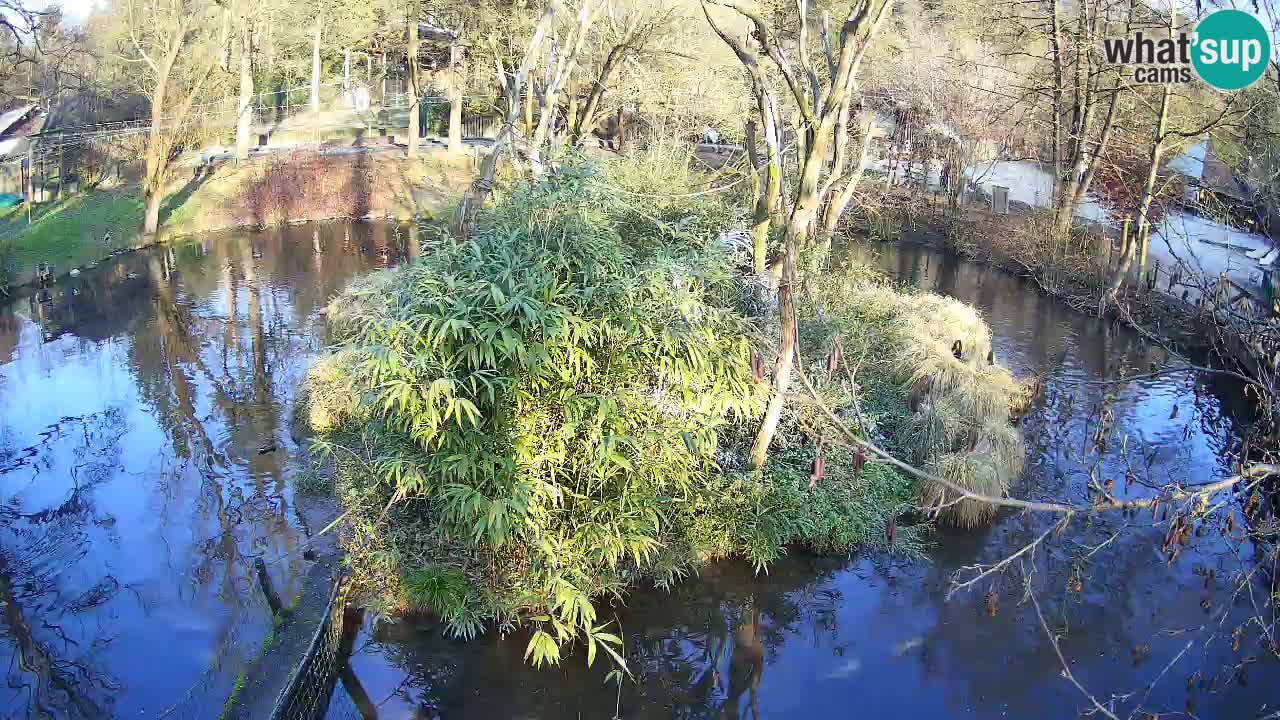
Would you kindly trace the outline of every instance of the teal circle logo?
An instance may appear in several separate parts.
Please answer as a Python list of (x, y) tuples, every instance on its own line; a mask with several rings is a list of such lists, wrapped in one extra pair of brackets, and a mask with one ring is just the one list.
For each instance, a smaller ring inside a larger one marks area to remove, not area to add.
[(1259, 19), (1243, 10), (1223, 9), (1209, 14), (1198, 23), (1193, 39), (1192, 64), (1199, 77), (1214, 88), (1226, 91), (1238, 90), (1249, 86), (1261, 78), (1271, 57), (1272, 48), (1271, 40), (1265, 27)]

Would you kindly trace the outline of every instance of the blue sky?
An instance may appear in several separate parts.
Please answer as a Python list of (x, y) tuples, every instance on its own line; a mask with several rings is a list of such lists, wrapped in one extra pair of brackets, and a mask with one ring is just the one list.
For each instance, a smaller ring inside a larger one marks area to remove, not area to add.
[(23, 0), (25, 6), (33, 9), (41, 10), (51, 5), (57, 4), (62, 6), (65, 18), (78, 25), (82, 25), (94, 7), (99, 4), (99, 0)]

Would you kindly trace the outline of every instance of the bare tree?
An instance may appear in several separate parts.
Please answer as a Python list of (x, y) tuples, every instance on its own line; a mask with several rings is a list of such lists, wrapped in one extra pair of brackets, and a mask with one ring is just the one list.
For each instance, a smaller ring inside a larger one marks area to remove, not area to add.
[(601, 33), (605, 40), (607, 50), (595, 73), (585, 100), (578, 104), (578, 93), (573, 93), (570, 104), (568, 135), (571, 143), (577, 145), (594, 130), (604, 115), (603, 101), (614, 77), (628, 60), (641, 57), (654, 51), (654, 46), (670, 28), (675, 12), (673, 8), (659, 8), (654, 10), (634, 9), (620, 18), (610, 15), (605, 18), (605, 32)]
[[(162, 0), (152, 3), (140, 3), (135, 0), (126, 0), (127, 31), (138, 61), (149, 70), (148, 82), (151, 105), (151, 121), (144, 157), (145, 166), (143, 184), (145, 207), (144, 232), (151, 235), (158, 230), (160, 213), (171, 163), (181, 149), (181, 134), (191, 115), (192, 108), (219, 64), (219, 49), (226, 44), (229, 25), (220, 22), (229, 9), (208, 0)], [(217, 28), (218, 35), (212, 35), (210, 28)]]
[(535, 67), (556, 12), (554, 4), (549, 4), (536, 25), (520, 65), (509, 74), (495, 46), (493, 55), (496, 67), (496, 78), (505, 98), (504, 123), (489, 152), (482, 162), (478, 176), (463, 195), (456, 210), (452, 229), (455, 236), (462, 241), (468, 238), (473, 230), (476, 214), (491, 193), (499, 161), (504, 149), (513, 149), (517, 125), (520, 120), (521, 96), (531, 70)]
[[(1113, 301), (1128, 272), (1134, 255), (1135, 247), (1142, 243), (1149, 229), (1149, 214), (1154, 196), (1157, 176), (1159, 171), (1167, 132), (1172, 84), (1166, 84), (1161, 91), (1161, 98), (1156, 114), (1155, 130), (1150, 148), (1143, 188), (1133, 219), (1134, 235), (1124, 237), (1120, 260), (1112, 270), (1105, 290), (1099, 301), (1098, 316), (1103, 316), (1109, 303)], [(1177, 20), (1176, 9), (1171, 1), (1168, 23), (1169, 38), (1174, 38)]]
[(249, 155), (253, 117), (252, 100), (254, 88), (252, 66), (252, 28), (251, 5), (244, 1), (241, 8), (239, 40), (239, 94), (237, 106), (236, 145), (237, 157), (242, 160), (247, 159)]
[(39, 52), (39, 37), (36, 30), (41, 14), (33, 10), (20, 0), (0, 0), (0, 87), (7, 87), (10, 81), (24, 67), (32, 63)]
[(545, 168), (542, 159), (542, 149), (548, 140), (555, 120), (559, 97), (567, 81), (574, 73), (583, 50), (588, 32), (591, 28), (595, 11), (593, 0), (583, 0), (576, 16), (576, 22), (569, 28), (566, 43), (569, 47), (568, 52), (563, 51), (556, 38), (552, 37), (552, 47), (546, 63), (537, 123), (529, 140), (526, 151), (534, 176), (541, 175)]
[[(829, 162), (830, 149), (840, 117), (848, 118), (849, 96), (865, 54), (889, 11), (891, 0), (860, 0), (852, 4), (835, 37), (824, 19), (821, 36), (822, 50), (828, 65), (824, 80), (814, 63), (810, 47), (809, 8), (806, 0), (797, 1), (798, 34), (796, 44), (802, 77), (794, 69), (763, 15), (733, 0), (703, 0), (704, 14), (716, 33), (731, 47), (748, 73), (761, 115), (765, 122), (778, 117), (772, 88), (756, 57), (763, 53), (789, 90), (800, 124), (798, 157), (799, 171), (792, 196), (783, 202), (790, 209), (786, 220), (780, 282), (778, 290), (781, 336), (774, 366), (771, 396), (753, 442), (750, 460), (752, 468), (763, 468), (782, 413), (796, 355), (797, 331), (793, 300), (798, 249), (809, 241), (818, 211), (832, 185), (819, 183)], [(708, 3), (728, 8), (747, 20), (753, 29), (751, 36), (759, 50), (749, 49), (746, 42), (722, 29), (711, 16)]]
[(421, 132), (421, 99), (422, 91), (420, 85), (419, 67), (421, 6), (418, 0), (411, 0), (408, 5), (406, 16), (408, 38), (406, 51), (408, 68), (409, 108), (407, 151), (409, 157), (415, 157), (418, 153), (418, 149)]

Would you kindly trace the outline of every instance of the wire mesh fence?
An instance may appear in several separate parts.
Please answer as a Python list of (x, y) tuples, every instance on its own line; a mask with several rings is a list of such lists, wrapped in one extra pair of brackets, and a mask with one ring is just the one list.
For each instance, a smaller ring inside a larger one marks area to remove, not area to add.
[(277, 701), (271, 715), (271, 720), (319, 720), (325, 717), (335, 685), (350, 656), (356, 628), (348, 626), (348, 618), (353, 616), (346, 609), (350, 584), (340, 577), (335, 583), (325, 615), (317, 627), (306, 653), (299, 663)]

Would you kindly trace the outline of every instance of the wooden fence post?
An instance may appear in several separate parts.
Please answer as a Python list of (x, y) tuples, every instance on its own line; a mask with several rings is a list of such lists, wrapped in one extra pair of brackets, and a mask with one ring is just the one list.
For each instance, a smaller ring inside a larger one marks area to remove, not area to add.
[(28, 152), (26, 164), (26, 194), (27, 214), (28, 224), (32, 224), (32, 207), (35, 201), (34, 196), (35, 181), (34, 178), (34, 142), (28, 139)]

